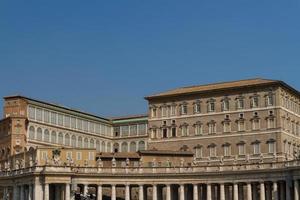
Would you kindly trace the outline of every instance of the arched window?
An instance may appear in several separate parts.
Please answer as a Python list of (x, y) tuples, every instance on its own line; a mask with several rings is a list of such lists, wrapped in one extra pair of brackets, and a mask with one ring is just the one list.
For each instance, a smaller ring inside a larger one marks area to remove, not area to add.
[(138, 146), (138, 150), (145, 150), (145, 142), (143, 141), (139, 141)]
[(82, 138), (80, 135), (78, 138), (77, 146), (80, 148), (82, 148), (83, 147)]
[(63, 144), (63, 133), (60, 132), (58, 135), (58, 142), (59, 144)]
[(104, 152), (105, 152), (106, 148), (105, 150), (106, 145), (105, 147), (105, 142), (103, 140), (101, 147), (101, 151)]
[(48, 142), (50, 142), (50, 136), (49, 131), (50, 130), (46, 129), (44, 131), (44, 136), (43, 141)]
[(76, 136), (74, 134), (71, 139), (71, 145), (72, 147), (76, 147)]
[(69, 134), (66, 134), (65, 137), (65, 144), (66, 146), (70, 146), (70, 138)]
[(132, 141), (130, 144), (130, 152), (136, 152), (136, 142)]
[(120, 149), (119, 148), (119, 143), (115, 143), (113, 146), (113, 152), (117, 153), (117, 151), (118, 153)]
[(96, 142), (96, 149), (97, 151), (101, 151), (100, 141), (98, 139)]
[(43, 135), (42, 129), (40, 128), (38, 128), (37, 131), (37, 140), (42, 141)]
[(121, 146), (121, 152), (128, 152), (128, 146), (127, 142), (123, 142)]
[(52, 131), (51, 136), (51, 142), (53, 143), (57, 143), (57, 135), (55, 131)]
[(89, 148), (95, 148), (95, 144), (93, 139), (91, 139), (90, 142)]
[(88, 148), (88, 138), (85, 138), (84, 141), (84, 148)]
[(29, 139), (35, 139), (35, 128), (32, 126), (30, 126), (29, 131)]

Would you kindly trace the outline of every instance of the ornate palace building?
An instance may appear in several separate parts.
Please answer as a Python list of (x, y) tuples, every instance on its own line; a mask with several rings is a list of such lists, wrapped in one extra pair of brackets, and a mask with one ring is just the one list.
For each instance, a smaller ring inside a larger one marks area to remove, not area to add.
[(282, 81), (262, 79), (243, 80), (179, 88), (145, 97), (149, 106), (149, 114), (114, 118), (106, 118), (61, 106), (22, 96), (12, 96), (4, 97), (4, 115), (0, 123), (0, 200), (71, 200), (88, 198), (98, 200), (228, 200), (299, 200), (300, 160), (300, 92)]

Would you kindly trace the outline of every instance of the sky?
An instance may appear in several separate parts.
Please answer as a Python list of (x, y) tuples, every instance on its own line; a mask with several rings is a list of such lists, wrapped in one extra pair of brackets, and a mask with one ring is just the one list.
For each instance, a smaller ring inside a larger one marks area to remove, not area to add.
[(104, 1), (54, 0), (48, 1), (34, 0), (18, 1), (2, 0), (0, 6), (0, 97), (18, 94), (92, 113), (105, 117), (147, 113), (147, 103), (144, 97), (151, 94), (179, 87), (258, 77), (282, 80), (299, 90), (300, 82), (300, 0), (199, 0), (195, 1), (169, 0), (120, 0)]

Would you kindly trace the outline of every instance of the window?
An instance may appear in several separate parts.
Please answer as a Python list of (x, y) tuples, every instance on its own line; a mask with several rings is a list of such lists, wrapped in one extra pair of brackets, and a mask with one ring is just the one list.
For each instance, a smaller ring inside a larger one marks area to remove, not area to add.
[(95, 157), (94, 152), (89, 152), (88, 154), (88, 158), (90, 161), (94, 160)]
[(83, 143), (82, 138), (80, 135), (78, 138), (77, 147), (82, 148), (83, 147)]
[(76, 152), (76, 158), (77, 160), (81, 160), (82, 158), (82, 153), (80, 152)]
[(227, 143), (223, 145), (224, 153), (225, 158), (227, 155), (227, 157), (231, 155), (231, 148), (230, 144)]
[(152, 132), (151, 137), (153, 139), (157, 137), (157, 131), (154, 127), (154, 129), (152, 129), (151, 134)]
[(72, 154), (72, 152), (68, 151), (66, 153), (66, 159), (71, 160), (73, 159)]
[(223, 131), (226, 133), (231, 131), (231, 123), (228, 121), (224, 121), (223, 124)]
[(201, 108), (200, 101), (196, 101), (194, 104), (194, 113), (196, 113), (196, 114), (201, 112)]
[(75, 129), (76, 127), (76, 118), (72, 117), (71, 118), (71, 128)]
[(128, 136), (129, 132), (129, 126), (127, 125), (123, 125), (125, 126), (121, 126), (121, 132), (122, 136)]
[(157, 115), (157, 109), (155, 107), (151, 109), (151, 115), (154, 119)]
[(51, 142), (53, 143), (57, 143), (57, 136), (55, 131), (52, 131), (51, 136)]
[(70, 138), (69, 134), (66, 134), (65, 137), (65, 144), (66, 146), (70, 146)]
[(60, 132), (58, 135), (58, 142), (59, 144), (63, 144), (63, 134)]
[(274, 139), (269, 139), (271, 140), (267, 141), (268, 147), (268, 151), (270, 154), (274, 154), (275, 152), (275, 148), (276, 150), (275, 145), (276, 144)]
[(52, 124), (56, 124), (57, 122), (57, 114), (53, 112), (51, 112), (51, 122)]
[(167, 106), (162, 106), (161, 109), (161, 113), (162, 117), (166, 117), (167, 115)]
[(88, 130), (88, 121), (84, 120), (82, 122), (83, 130), (87, 132)]
[(274, 105), (274, 101), (273, 94), (271, 93), (267, 95), (266, 98), (266, 106), (273, 106)]
[(214, 101), (210, 101), (208, 104), (208, 112), (215, 112), (215, 102)]
[(50, 142), (50, 134), (47, 128), (46, 130), (45, 128), (44, 133), (44, 141), (46, 142)]
[(181, 115), (186, 115), (187, 113), (187, 104), (182, 104), (181, 107)]
[(77, 129), (82, 130), (82, 120), (81, 119), (77, 119)]
[(202, 158), (202, 146), (198, 145), (195, 147), (195, 157), (198, 158)]
[(76, 147), (76, 136), (74, 134), (71, 139), (71, 145), (72, 147)]
[(242, 96), (240, 96), (236, 98), (236, 108), (239, 109), (243, 109), (244, 107), (244, 97)]
[(130, 135), (137, 135), (137, 125), (131, 125), (130, 128)]
[(147, 125), (143, 123), (144, 124), (139, 124), (138, 127), (138, 133), (139, 135), (143, 135), (147, 134)]
[(169, 137), (167, 136), (168, 134), (167, 128), (163, 128), (163, 136), (161, 137), (165, 138)]
[(89, 132), (95, 133), (95, 124), (93, 122), (89, 122)]
[(62, 114), (58, 114), (58, 125), (63, 126), (63, 115)]
[(48, 159), (48, 152), (46, 151), (42, 151), (41, 154), (41, 159), (45, 161), (46, 160)]
[(28, 115), (30, 119), (35, 119), (35, 108), (31, 106), (29, 106), (28, 111), (29, 114)]
[(35, 139), (35, 128), (32, 126), (30, 126), (29, 131), (29, 139)]
[(243, 142), (241, 142), (237, 144), (238, 148), (238, 155), (245, 155), (245, 143)]
[(176, 115), (176, 105), (171, 105), (170, 110), (172, 111), (170, 112), (172, 116)]
[(253, 96), (251, 99), (251, 108), (257, 108), (259, 105), (259, 100), (258, 96)]
[(238, 123), (238, 131), (245, 131), (245, 121), (244, 120), (240, 120), (236, 123)]
[(213, 121), (209, 123), (208, 122), (209, 134), (213, 134), (216, 133), (216, 123)]
[(260, 128), (260, 120), (258, 119), (253, 119), (252, 122), (252, 130), (259, 130)]
[(140, 141), (138, 144), (138, 150), (145, 150), (145, 142), (144, 141)]
[(210, 144), (208, 148), (209, 148), (209, 156), (212, 157), (216, 157), (216, 145), (214, 144)]
[(230, 99), (226, 98), (222, 100), (222, 111), (228, 111), (229, 109), (229, 100)]
[(50, 121), (50, 112), (48, 110), (44, 110), (44, 122), (49, 123)]
[(181, 135), (183, 136), (187, 136), (188, 134), (188, 126), (185, 124), (181, 126)]
[(275, 118), (271, 117), (273, 118), (267, 118), (267, 125), (268, 129), (269, 129), (275, 128)]
[(195, 135), (201, 135), (202, 133), (202, 124), (201, 123), (197, 123), (196, 125), (195, 123)]
[(70, 127), (70, 117), (68, 116), (64, 116), (64, 124), (66, 127)]
[(36, 118), (38, 121), (42, 121), (42, 109), (37, 108), (36, 111)]
[(89, 148), (88, 143), (88, 138), (85, 138), (84, 141), (84, 148)]
[(172, 127), (171, 131), (172, 129), (172, 137), (176, 137), (176, 127)]
[(261, 153), (260, 150), (260, 142), (259, 141), (255, 141), (253, 144), (253, 154), (256, 155), (260, 154)]
[(37, 130), (37, 140), (42, 141), (43, 135), (42, 130), (43, 129), (39, 128)]

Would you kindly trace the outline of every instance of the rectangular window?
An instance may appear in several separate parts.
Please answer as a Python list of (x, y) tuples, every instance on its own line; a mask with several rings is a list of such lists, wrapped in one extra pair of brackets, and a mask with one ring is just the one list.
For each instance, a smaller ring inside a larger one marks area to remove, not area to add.
[(237, 108), (239, 109), (243, 109), (244, 107), (244, 99), (238, 99), (237, 104)]
[(182, 115), (186, 115), (187, 113), (187, 105), (181, 105), (181, 113)]
[(34, 119), (35, 121), (35, 108), (31, 106), (29, 106), (28, 111), (29, 115), (28, 113), (28, 117), (31, 119)]
[(97, 134), (100, 134), (101, 133), (101, 129), (100, 124), (96, 123), (98, 124), (95, 124), (95, 130)]
[(273, 106), (274, 104), (274, 102), (273, 95), (271, 94), (267, 96), (267, 106)]
[(152, 108), (151, 111), (151, 115), (154, 119), (157, 115), (157, 109), (156, 108)]
[(65, 115), (64, 118), (64, 125), (69, 128), (70, 126), (70, 117)]
[(195, 127), (195, 135), (201, 135), (202, 133), (202, 125), (201, 124), (197, 124)]
[(50, 112), (48, 110), (44, 110), (44, 122), (49, 123), (50, 121)]
[(63, 115), (62, 114), (58, 114), (58, 125), (63, 126)]
[(229, 101), (228, 100), (224, 100), (222, 103), (222, 111), (228, 111), (229, 109)]
[(224, 122), (223, 125), (223, 131), (226, 133), (231, 131), (230, 122)]
[(82, 158), (82, 153), (80, 152), (76, 152), (76, 158), (77, 160), (81, 160)]
[(215, 103), (213, 102), (209, 102), (208, 107), (208, 112), (215, 112)]
[(91, 161), (95, 159), (95, 157), (94, 152), (90, 152), (88, 153), (89, 159), (90, 161), (91, 159)]
[(202, 147), (196, 147), (195, 150), (195, 157), (198, 158), (202, 158)]
[(130, 135), (134, 136), (137, 135), (137, 125), (130, 125)]
[(239, 144), (238, 147), (238, 155), (245, 155), (245, 145), (243, 144)]
[(66, 159), (70, 159), (69, 160), (73, 159), (72, 154), (73, 153), (69, 151), (67, 152), (66, 153)]
[(252, 129), (255, 130), (259, 130), (260, 128), (260, 123), (259, 119), (254, 119), (252, 122)]
[(210, 157), (216, 157), (216, 147), (210, 147), (209, 150)]
[(126, 126), (121, 126), (121, 132), (122, 136), (128, 136), (129, 132), (129, 126), (125, 125)]
[(238, 121), (238, 131), (245, 131), (245, 122), (243, 121)]
[(267, 119), (267, 125), (269, 129), (274, 128), (275, 128), (275, 119), (274, 118), (271, 118)]
[(48, 158), (48, 152), (46, 151), (42, 151), (41, 154), (41, 159), (43, 160), (47, 160)]
[(147, 132), (147, 128), (146, 124), (139, 124), (138, 127), (138, 134), (141, 135), (145, 135)]
[(88, 122), (85, 120), (83, 120), (82, 123), (83, 129), (84, 131), (88, 131)]
[(217, 133), (216, 132), (216, 124), (214, 123), (209, 123), (209, 134)]
[(52, 124), (56, 124), (57, 122), (57, 114), (53, 112), (51, 112), (51, 122)]
[(254, 97), (252, 98), (251, 107), (253, 108), (257, 108), (259, 105), (259, 101), (258, 97)]
[(162, 117), (166, 117), (167, 115), (167, 108), (168, 107), (165, 106), (161, 107), (161, 109)]
[(71, 118), (71, 128), (76, 129), (76, 118), (72, 117)]
[(271, 154), (275, 153), (275, 142), (269, 142), (268, 145), (269, 153), (273, 153)]
[(173, 105), (171, 107), (171, 114), (172, 116), (176, 115), (176, 107), (177, 106)]
[(42, 109), (38, 108), (36, 110), (36, 120), (41, 121), (42, 121)]
[(163, 138), (167, 138), (168, 136), (168, 132), (167, 128), (164, 128), (163, 131)]
[(197, 103), (195, 104), (194, 105), (194, 113), (200, 113), (201, 111), (200, 107), (201, 109), (200, 104), (201, 103)]
[(225, 146), (224, 147), (224, 156), (230, 156), (231, 155), (230, 146), (231, 145), (227, 145)]
[(95, 133), (93, 132), (95, 132), (95, 124), (93, 122), (89, 122), (89, 132)]
[(260, 154), (260, 144), (259, 143), (255, 143), (254, 145), (253, 143), (253, 152), (255, 155)]
[(182, 136), (187, 136), (188, 134), (188, 127), (186, 126), (182, 126), (181, 130), (182, 132)]

